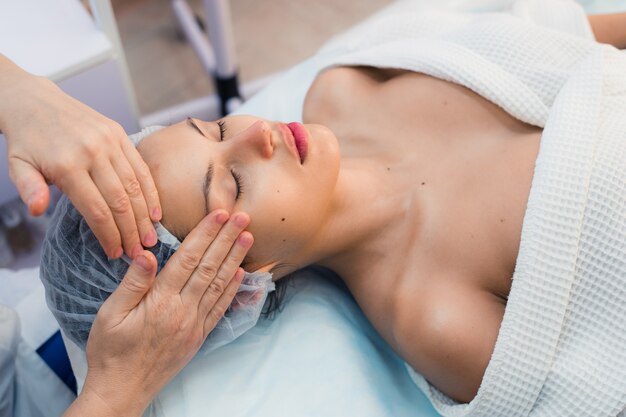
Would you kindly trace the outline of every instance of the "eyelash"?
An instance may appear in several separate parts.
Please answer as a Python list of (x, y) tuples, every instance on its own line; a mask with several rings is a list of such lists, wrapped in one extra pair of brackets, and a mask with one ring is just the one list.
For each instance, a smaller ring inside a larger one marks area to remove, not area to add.
[[(236, 186), (236, 195), (235, 200), (239, 200), (240, 196), (243, 195), (244, 187), (243, 182), (241, 176), (231, 169), (231, 174), (235, 180)], [(221, 143), (224, 139), (226, 129), (225, 122), (222, 120), (217, 120), (217, 124), (219, 127), (220, 139)]]
[(237, 192), (236, 193), (236, 200), (239, 200), (240, 196), (243, 195), (244, 188), (242, 180), (241, 181), (241, 176), (232, 170), (231, 169), (231, 174), (232, 174), (235, 180)]
[(226, 130), (225, 122), (223, 120), (219, 120), (216, 122), (219, 128), (220, 138), (220, 142), (224, 140), (224, 138)]

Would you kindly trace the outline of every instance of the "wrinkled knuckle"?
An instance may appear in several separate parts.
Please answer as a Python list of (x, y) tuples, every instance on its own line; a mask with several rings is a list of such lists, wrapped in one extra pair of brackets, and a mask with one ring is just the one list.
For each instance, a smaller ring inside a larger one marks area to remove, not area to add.
[(216, 295), (220, 295), (224, 292), (226, 287), (225, 282), (221, 279), (217, 279), (213, 280), (209, 286), (209, 289), (208, 289), (210, 293)]
[(81, 150), (85, 156), (86, 155), (88, 159), (96, 159), (100, 156), (103, 151), (101, 141), (97, 136), (92, 136), (94, 137), (89, 137), (84, 140), (81, 145)]
[(130, 209), (130, 202), (128, 197), (125, 193), (123, 194), (115, 195), (112, 199), (110, 205), (111, 211), (115, 214), (123, 214), (127, 213)]
[(108, 124), (110, 136), (108, 137), (113, 138), (120, 139), (126, 136), (125, 132), (122, 126), (118, 123), (114, 121), (109, 121), (111, 122)]
[(142, 194), (141, 187), (139, 181), (135, 178), (133, 178), (126, 181), (125, 188), (127, 193), (130, 197), (135, 198), (140, 197)]
[(106, 120), (98, 126), (98, 133), (97, 137), (99, 142), (106, 142), (110, 143), (112, 141), (116, 140), (118, 133), (121, 128), (118, 123), (112, 120)]
[(103, 203), (91, 203), (93, 204), (89, 207), (89, 211), (91, 215), (91, 219), (95, 224), (97, 226), (101, 226), (107, 224), (109, 220), (110, 216), (110, 212), (108, 207)]
[(138, 293), (142, 293), (145, 292), (146, 288), (146, 281), (144, 280), (133, 278), (128, 277), (123, 280), (122, 281), (122, 285), (128, 290), (132, 292)]
[(215, 276), (217, 272), (217, 268), (215, 264), (208, 262), (203, 262), (198, 265), (197, 270), (201, 277), (210, 278), (214, 277)]
[(178, 258), (179, 265), (186, 271), (191, 271), (195, 270), (197, 266), (200, 261), (200, 257), (194, 254), (185, 252), (181, 252)]

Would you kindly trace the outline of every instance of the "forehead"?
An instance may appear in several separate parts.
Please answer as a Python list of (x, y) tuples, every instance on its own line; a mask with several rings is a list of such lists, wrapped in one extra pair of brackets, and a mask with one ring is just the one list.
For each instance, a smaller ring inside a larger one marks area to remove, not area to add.
[(158, 191), (163, 213), (162, 224), (174, 233), (186, 233), (197, 224), (204, 215), (204, 204), (203, 189), (204, 177), (210, 160), (211, 144), (209, 140), (204, 138), (190, 127), (181, 122), (161, 130), (145, 138), (137, 148), (149, 168)]

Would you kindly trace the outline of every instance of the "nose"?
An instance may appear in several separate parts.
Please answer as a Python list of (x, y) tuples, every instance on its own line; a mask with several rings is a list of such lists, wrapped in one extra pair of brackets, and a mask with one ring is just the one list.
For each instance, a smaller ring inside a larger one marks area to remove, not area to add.
[(259, 155), (264, 158), (271, 158), (273, 154), (273, 146), (271, 140), (271, 128), (265, 121), (259, 120), (254, 123), (246, 129), (240, 132), (233, 137), (231, 141), (233, 149), (238, 155), (249, 154), (257, 156)]

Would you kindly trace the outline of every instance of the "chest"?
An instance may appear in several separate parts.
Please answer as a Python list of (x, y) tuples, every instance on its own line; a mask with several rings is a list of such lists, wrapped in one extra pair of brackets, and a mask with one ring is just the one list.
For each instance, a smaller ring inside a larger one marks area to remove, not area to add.
[[(307, 114), (310, 122), (323, 123), (335, 132), (340, 142), (342, 156), (371, 159), (379, 165), (378, 171), (388, 176), (387, 194), (379, 197), (407, 201), (407, 213), (402, 222), (370, 245), (370, 256), (363, 259), (357, 273), (344, 279), (364, 312), (383, 337), (403, 358), (432, 379), (445, 374), (440, 366), (449, 360), (432, 358), (426, 351), (447, 352), (444, 356), (462, 362), (466, 355), (473, 364), (479, 359), (485, 368), (494, 345), (510, 289), (519, 247), (523, 221), (541, 137), (541, 130), (518, 121), (498, 107), (466, 88), (419, 74), (398, 73), (388, 76), (349, 69), (335, 74), (327, 73), (318, 81)], [(465, 329), (473, 329), (474, 334), (480, 334), (473, 351), (456, 352), (453, 348), (460, 342), (454, 337)]]
[[(430, 279), (434, 276), (467, 281), (503, 297), (508, 294), (519, 247), (522, 226), (542, 131), (515, 119), (499, 107), (464, 87), (421, 74), (400, 72), (388, 74), (372, 73), (370, 69), (339, 68), (323, 74), (314, 84), (306, 102), (305, 115), (313, 122), (326, 124), (334, 131), (340, 142), (342, 157), (361, 157), (376, 161), (388, 179), (390, 197), (404, 192), (416, 212), (405, 219), (404, 233), (385, 239), (381, 237), (376, 253), (385, 254), (383, 261), (370, 266), (367, 270), (387, 270), (391, 264), (400, 269), (394, 275), (406, 280)], [(409, 231), (413, 228), (420, 231), (418, 240)], [(423, 278), (421, 271), (429, 271), (430, 278)]]

